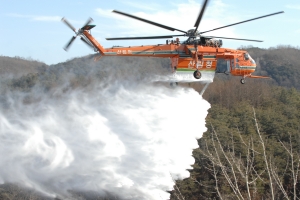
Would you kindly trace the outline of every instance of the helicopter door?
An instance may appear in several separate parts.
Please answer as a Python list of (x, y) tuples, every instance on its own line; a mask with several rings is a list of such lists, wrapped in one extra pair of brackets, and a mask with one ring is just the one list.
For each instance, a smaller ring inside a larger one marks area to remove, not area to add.
[(230, 65), (231, 61), (229, 60), (228, 59), (226, 63), (227, 65), (227, 70), (225, 71), (230, 72), (231, 72), (231, 63)]
[(231, 71), (235, 71), (235, 66), (234, 59), (231, 59), (230, 62)]
[(241, 69), (239, 64), (239, 60), (237, 57), (235, 60), (235, 67), (237, 74), (241, 74)]

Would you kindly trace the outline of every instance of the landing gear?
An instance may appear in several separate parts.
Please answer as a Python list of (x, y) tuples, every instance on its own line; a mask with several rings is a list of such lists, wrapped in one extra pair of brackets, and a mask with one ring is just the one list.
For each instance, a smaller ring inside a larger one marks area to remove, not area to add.
[(243, 78), (240, 80), (241, 84), (245, 84), (245, 79)]
[(193, 74), (196, 79), (200, 79), (201, 77), (202, 76), (200, 71), (198, 70), (196, 70)]

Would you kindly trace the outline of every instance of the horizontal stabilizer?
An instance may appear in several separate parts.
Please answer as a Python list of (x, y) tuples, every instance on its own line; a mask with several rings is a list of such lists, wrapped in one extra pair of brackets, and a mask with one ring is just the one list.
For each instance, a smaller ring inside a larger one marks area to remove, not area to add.
[(89, 30), (95, 27), (97, 25), (86, 25), (80, 29), (84, 30)]

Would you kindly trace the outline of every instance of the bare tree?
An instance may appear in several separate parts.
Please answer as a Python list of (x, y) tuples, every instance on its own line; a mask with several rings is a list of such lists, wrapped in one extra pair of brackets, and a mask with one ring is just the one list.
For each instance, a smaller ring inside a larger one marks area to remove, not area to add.
[[(224, 176), (231, 189), (234, 193), (237, 199), (251, 199), (256, 190), (256, 181), (261, 178), (259, 173), (255, 170), (254, 161), (256, 152), (253, 147), (253, 142), (251, 138), (248, 143), (245, 143), (241, 135), (240, 136), (242, 142), (246, 147), (247, 151), (245, 160), (243, 159), (241, 154), (237, 157), (234, 146), (233, 137), (232, 135), (232, 143), (229, 149), (233, 149), (230, 151), (225, 151), (216, 131), (212, 128), (211, 138), (212, 146), (214, 151), (210, 150), (206, 141), (206, 152), (202, 151), (202, 154), (208, 158), (212, 164), (211, 163), (211, 168), (212, 174), (215, 180), (215, 188), (220, 199), (223, 199), (222, 195), (219, 189), (218, 176), (218, 169), (220, 169), (221, 174)], [(245, 193), (241, 187), (242, 184), (247, 188)], [(253, 188), (251, 192), (251, 188)]]
[(258, 123), (257, 121), (255, 109), (253, 107), (254, 118), (256, 130), (259, 136), (260, 141), (263, 149), (263, 155), (267, 171), (269, 179), (270, 188), (272, 200), (276, 199), (275, 198), (273, 185), (273, 181), (272, 179), (270, 167), (269, 164), (270, 166), (268, 159), (267, 160), (266, 149), (264, 139), (263, 139), (259, 129)]
[(170, 175), (174, 183), (174, 192), (175, 190), (174, 194), (177, 198), (179, 200), (185, 200), (185, 199), (181, 192), (179, 187), (177, 186), (176, 182), (173, 177), (171, 173), (170, 174)]
[[(290, 171), (293, 185), (293, 191), (292, 195), (294, 200), (300, 199), (300, 198), (297, 197), (297, 188), (299, 173), (300, 161), (300, 157), (298, 153), (296, 152), (294, 152), (292, 142), (291, 135), (289, 132), (289, 141), (288, 145), (286, 145), (281, 141), (279, 141), (288, 154), (289, 157), (288, 157), (286, 165), (286, 168), (284, 172), (289, 171)], [(279, 177), (278, 170), (275, 165), (274, 163), (271, 167), (271, 171), (274, 178), (278, 186), (286, 199), (290, 199), (288, 194), (282, 182), (282, 178), (281, 177), (285, 175), (285, 173), (280, 176)]]
[[(256, 116), (255, 110), (253, 109), (255, 128), (257, 135), (251, 135), (247, 137), (243, 136), (237, 128), (237, 135), (231, 134), (230, 140), (226, 139), (225, 140), (230, 143), (224, 144), (224, 139), (221, 141), (213, 126), (211, 125), (211, 136), (205, 140), (205, 147), (200, 150), (202, 156), (206, 157), (210, 161), (205, 166), (208, 172), (210, 172), (215, 182), (214, 189), (219, 199), (226, 199), (230, 198), (224, 192), (224, 180), (233, 193), (235, 198), (240, 200), (245, 199), (249, 200), (262, 198), (263, 196), (273, 200), (280, 198), (291, 199), (291, 195), (294, 200), (300, 199), (297, 195), (299, 192), (299, 185), (300, 163), (300, 155), (293, 149), (291, 135), (288, 145), (280, 141), (282, 147), (283, 147), (289, 156), (285, 172), (283, 174), (281, 169), (281, 175), (272, 159), (272, 152), (267, 151), (267, 143), (265, 137), (260, 131)], [(291, 181), (293, 186), (292, 191), (287, 189), (283, 182), (283, 180), (286, 175), (286, 171), (290, 173)], [(267, 186), (270, 193), (258, 194), (258, 183), (262, 183)], [(236, 151), (236, 144), (233, 140), (238, 140), (238, 143), (243, 146), (242, 150)], [(210, 187), (203, 184), (195, 178), (191, 179), (202, 187)], [(256, 167), (257, 160), (261, 160), (263, 165)], [(253, 136), (257, 139), (254, 141)], [(220, 179), (222, 176), (224, 179)]]

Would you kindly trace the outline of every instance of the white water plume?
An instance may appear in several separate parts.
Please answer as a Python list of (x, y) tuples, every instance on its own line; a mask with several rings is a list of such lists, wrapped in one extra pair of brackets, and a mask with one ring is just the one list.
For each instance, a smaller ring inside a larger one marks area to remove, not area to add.
[[(192, 157), (192, 150), (198, 147), (196, 138), (200, 138), (206, 130), (205, 119), (210, 105), (193, 89), (180, 87), (172, 88), (136, 79), (139, 72), (127, 67), (128, 72), (122, 74), (122, 79), (114, 80), (113, 72), (116, 68), (103, 67), (106, 61), (102, 61), (102, 68), (111, 72), (106, 75), (106, 80), (92, 80), (91, 87), (72, 89), (63, 92), (63, 85), (47, 93), (41, 93), (39, 89), (33, 89), (28, 93), (16, 92), (6, 92), (2, 96), (6, 105), (1, 107), (0, 114), (0, 182), (10, 182), (22, 184), (52, 196), (68, 198), (68, 191), (93, 191), (103, 195), (112, 195), (120, 199), (148, 200), (169, 199), (169, 193), (165, 192), (172, 190), (174, 183), (171, 176), (176, 179), (188, 177), (190, 173), (185, 169), (190, 169), (194, 161)], [(31, 99), (27, 103), (28, 95)]]

